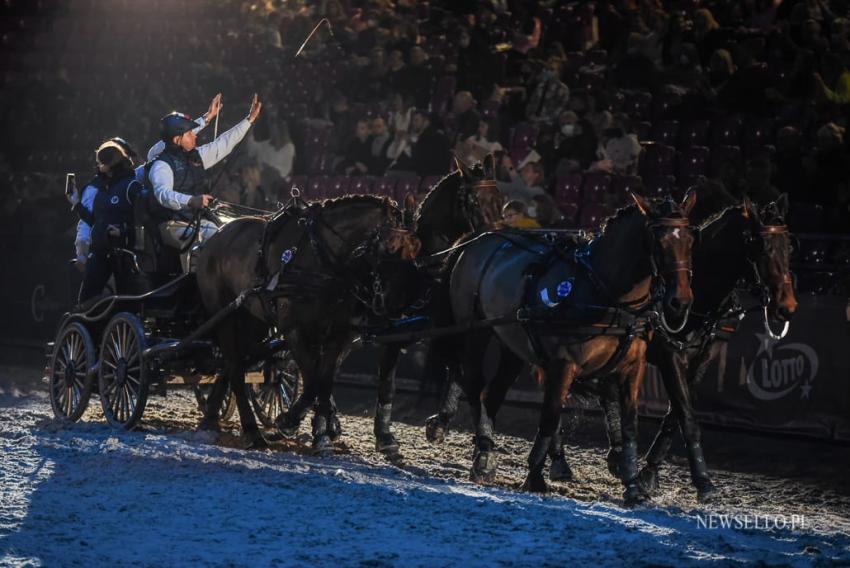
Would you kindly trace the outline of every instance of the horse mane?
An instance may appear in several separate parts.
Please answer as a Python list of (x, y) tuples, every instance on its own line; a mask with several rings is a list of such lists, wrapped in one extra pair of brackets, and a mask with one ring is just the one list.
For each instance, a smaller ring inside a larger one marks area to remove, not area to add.
[(697, 230), (701, 231), (718, 221), (722, 218), (728, 213), (734, 210), (742, 209), (743, 205), (741, 204), (735, 204), (737, 205), (732, 205), (718, 211), (702, 220), (697, 226)]
[(366, 194), (347, 194), (339, 197), (327, 198), (317, 202), (323, 209), (331, 207), (335, 207), (343, 205), (371, 204), (389, 206), (397, 208), (396, 202), (387, 196), (383, 196)]
[(604, 234), (609, 226), (634, 213), (637, 209), (637, 205), (633, 203), (630, 203), (618, 209), (612, 214), (600, 222), (600, 236)]
[(431, 188), (419, 204), (414, 215), (414, 222), (417, 223), (425, 212), (435, 204), (435, 196), (438, 190), (442, 190), (442, 184), (451, 181), (458, 181), (458, 188), (460, 184), (460, 171), (456, 171), (448, 174), (441, 178), (438, 183)]

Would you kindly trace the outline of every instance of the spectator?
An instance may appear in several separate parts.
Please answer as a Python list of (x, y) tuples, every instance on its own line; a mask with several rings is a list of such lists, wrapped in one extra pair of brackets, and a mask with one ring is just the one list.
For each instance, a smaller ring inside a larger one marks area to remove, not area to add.
[(520, 229), (529, 229), (540, 228), (541, 226), (536, 220), (528, 216), (526, 204), (523, 201), (513, 200), (505, 204), (502, 210), (503, 224), (508, 227)]
[(510, 182), (497, 181), (497, 187), (507, 200), (517, 200), (528, 206), (533, 205), (533, 196), (546, 194), (543, 188), (544, 178), (543, 166), (538, 162), (529, 162), (522, 167), (520, 172), (517, 172), (509, 155), (505, 154), (502, 159), (502, 164), (508, 174)]
[(248, 157), (259, 166), (261, 177), (260, 186), (272, 191), (279, 186), (283, 179), (291, 175), (295, 154), (295, 147), (291, 140), (287, 123), (278, 119), (276, 113), (271, 113), (267, 116), (268, 138), (262, 140), (258, 139), (260, 128), (253, 130), (248, 137), (246, 148)]
[(401, 134), (390, 146), (388, 152), (389, 156), (393, 161), (387, 174), (402, 175), (413, 173), (421, 177), (436, 175), (443, 175), (448, 173), (450, 157), (448, 140), (442, 132), (435, 127), (429, 114), (422, 110), (417, 109), (412, 116), (410, 134)]
[(559, 117), (558, 130), (553, 133), (542, 136), (539, 151), (547, 171), (554, 172), (556, 177), (561, 177), (570, 173), (579, 172), (589, 168), (594, 158), (598, 143), (592, 125), (585, 119), (580, 119), (575, 112), (568, 110), (561, 113)]
[(559, 79), (562, 60), (552, 56), (547, 62), (546, 66), (537, 77), (536, 85), (529, 99), (526, 109), (526, 114), (529, 120), (535, 123), (545, 125), (551, 125), (556, 122), (560, 113), (568, 105), (570, 93), (569, 88)]
[(368, 119), (362, 118), (357, 121), (353, 140), (349, 142), (343, 159), (336, 168), (338, 172), (348, 175), (365, 175), (370, 173), (369, 167), (372, 162), (372, 151), (370, 135), (370, 125)]
[(468, 164), (472, 164), (478, 162), (483, 162), (484, 158), (489, 155), (504, 150), (498, 140), (498, 128), (495, 120), (485, 119), (479, 120), (477, 133), (469, 137), (457, 147), (457, 154)]
[(460, 91), (455, 94), (452, 106), (452, 110), (456, 132), (455, 141), (462, 141), (472, 136), (478, 131), (481, 120), (479, 113), (475, 110), (476, 101), (469, 91)]
[(413, 97), (417, 108), (427, 108), (430, 102), (431, 94), (434, 83), (434, 78), (432, 73), (427, 66), (428, 56), (422, 47), (416, 46), (410, 49), (409, 58), (409, 63), (400, 75), (400, 89), (402, 93), (405, 93)]
[(390, 161), (387, 152), (392, 141), (392, 137), (388, 131), (383, 117), (378, 116), (372, 119), (371, 124), (371, 158), (369, 166), (369, 173), (373, 175), (383, 175)]
[(620, 115), (614, 122), (611, 128), (604, 131), (598, 151), (598, 156), (600, 160), (592, 165), (591, 169), (596, 169), (619, 175), (637, 175), (638, 162), (641, 151), (641, 146), (636, 135), (628, 131), (628, 121), (626, 117)]

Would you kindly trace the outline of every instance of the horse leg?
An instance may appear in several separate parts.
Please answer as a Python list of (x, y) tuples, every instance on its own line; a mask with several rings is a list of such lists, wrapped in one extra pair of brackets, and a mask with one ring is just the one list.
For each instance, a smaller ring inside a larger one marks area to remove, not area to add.
[(391, 424), (392, 406), (395, 390), (395, 379), (396, 369), (401, 350), (401, 344), (389, 344), (384, 347), (379, 367), (379, 381), (374, 426), (374, 432), (376, 440), (376, 450), (387, 455), (397, 455), (399, 451), (399, 445), (390, 428)]
[(676, 409), (680, 427), (685, 443), (688, 455), (692, 481), (697, 490), (699, 502), (707, 502), (717, 495), (717, 490), (710, 478), (701, 443), (701, 431), (693, 407), (687, 373), (683, 365), (676, 365), (677, 372), (674, 380), (670, 381), (670, 387), (668, 391), (672, 406)]
[(333, 442), (339, 435), (338, 419), (336, 415), (336, 408), (332, 395), (333, 386), (336, 373), (344, 347), (343, 342), (329, 343), (322, 344), (319, 350), (320, 356), (318, 360), (316, 379), (317, 383), (316, 395), (317, 403), (312, 424), (313, 450), (318, 456), (327, 457), (333, 455)]
[(668, 406), (668, 409), (646, 456), (646, 465), (640, 470), (639, 477), (640, 482), (646, 491), (651, 493), (657, 491), (659, 486), (659, 472), (660, 466), (664, 463), (672, 445), (674, 435), (678, 427), (679, 422), (671, 402)]
[[(261, 434), (248, 398), (245, 381), (245, 352), (240, 347), (240, 342), (239, 338), (242, 334), (238, 331), (238, 322), (232, 320), (223, 324), (218, 333), (218, 341), (224, 362), (224, 376), (231, 386), (231, 390), (235, 395), (243, 436), (246, 441), (246, 449), (268, 449), (268, 444)], [(213, 394), (208, 402), (207, 412), (214, 412), (220, 407), (223, 397), (223, 393), (216, 393), (215, 388)], [(217, 395), (217, 400), (212, 397)]]
[(292, 404), (288, 410), (276, 418), (275, 425), (278, 430), (283, 436), (292, 437), (296, 435), (301, 423), (315, 402), (316, 396), (316, 390), (318, 382), (316, 377), (318, 362), (317, 357), (318, 349), (302, 341), (297, 333), (293, 333), (289, 338), (290, 346), (290, 351), (302, 376), (303, 386), (301, 393)]
[(469, 477), (474, 481), (492, 482), (495, 477), (497, 465), (496, 455), (493, 451), (495, 445), (493, 440), (494, 430), (494, 424), (491, 417), (484, 407), (483, 399), (484, 385), (484, 377), (482, 371), (482, 355), (485, 351), (490, 336), (478, 334), (468, 336), (463, 346), (463, 356), (461, 361), (464, 389), (469, 402), (475, 430), (473, 462)]
[(609, 442), (609, 450), (606, 459), (609, 472), (616, 478), (621, 478), (620, 469), (620, 463), (622, 458), (623, 446), (622, 421), (620, 399), (616, 382), (609, 380), (603, 380), (599, 402), (603, 412), (606, 431)]
[(527, 491), (540, 492), (546, 492), (547, 488), (543, 473), (547, 453), (552, 443), (553, 437), (559, 425), (561, 412), (571, 384), (579, 372), (579, 367), (573, 363), (568, 363), (558, 360), (548, 366), (544, 380), (544, 396), (538, 429), (533, 446), (528, 458), (529, 471), (522, 487)]
[(438, 413), (426, 419), (426, 439), (432, 443), (443, 443), (450, 423), (457, 411), (460, 396), (462, 392), (459, 360), (463, 358), (463, 354), (459, 353), (444, 340), (433, 340), (429, 344), (423, 373), (426, 379), (436, 380), (431, 377), (438, 373), (447, 373), (445, 385), (440, 401)]
[(220, 431), (219, 420), (219, 414), (218, 410), (224, 402), (224, 396), (227, 390), (228, 380), (224, 375), (218, 375), (214, 381), (213, 386), (209, 395), (204, 403), (204, 415), (198, 426), (198, 430), (203, 431)]
[(629, 371), (622, 374), (619, 378), (622, 419), (621, 429), (623, 438), (620, 472), (620, 476), (625, 487), (624, 500), (627, 506), (638, 504), (646, 501), (650, 498), (638, 481), (637, 458), (637, 433), (638, 429), (637, 398), (639, 388), (645, 373), (645, 360), (641, 354)]

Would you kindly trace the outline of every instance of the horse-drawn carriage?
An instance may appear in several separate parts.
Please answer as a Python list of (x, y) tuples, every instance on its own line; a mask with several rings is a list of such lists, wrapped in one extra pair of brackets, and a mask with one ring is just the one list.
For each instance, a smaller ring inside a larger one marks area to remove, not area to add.
[[(202, 412), (206, 409), (208, 395), (223, 364), (221, 354), (212, 341), (204, 337), (226, 313), (208, 318), (202, 306), (194, 273), (181, 273), (176, 253), (157, 242), (152, 231), (141, 231), (140, 245), (137, 250), (115, 249), (109, 254), (116, 267), (116, 292), (93, 299), (62, 317), (55, 340), (48, 344), (47, 375), (51, 405), (57, 418), (76, 422), (84, 414), (92, 394), (98, 394), (105, 418), (113, 426), (131, 429), (141, 420), (149, 395), (164, 394), (172, 387), (187, 386), (193, 388)], [(265, 342), (264, 356), (252, 361), (247, 379), (250, 398), (255, 412), (263, 424), (271, 426), (274, 418), (289, 406), (299, 392), (298, 376), (285, 352), (285, 343), (281, 337), (270, 335)], [(234, 393), (227, 391), (218, 412), (220, 420), (230, 419), (236, 407)], [(140, 211), (136, 216), (139, 228), (151, 226)], [(227, 218), (215, 217), (221, 223)]]

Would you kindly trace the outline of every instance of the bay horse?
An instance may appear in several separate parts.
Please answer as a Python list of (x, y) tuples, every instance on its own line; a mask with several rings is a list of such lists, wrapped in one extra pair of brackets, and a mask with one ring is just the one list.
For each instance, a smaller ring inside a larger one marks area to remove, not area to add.
[[(528, 361), (537, 367), (545, 389), (538, 432), (529, 456), (529, 473), (522, 487), (533, 492), (547, 490), (542, 471), (560, 421), (560, 415), (574, 381), (597, 374), (619, 393), (623, 413), (621, 466), (627, 504), (648, 498), (637, 480), (637, 397), (645, 372), (646, 320), (641, 317), (652, 305), (654, 285), (664, 284), (661, 312), (662, 322), (670, 317), (684, 325), (692, 299), (690, 287), (690, 257), (693, 240), (688, 218), (697, 196), (691, 192), (680, 204), (668, 199), (660, 202), (632, 194), (634, 204), (621, 210), (606, 222), (599, 237), (567, 254), (531, 236), (515, 232), (491, 233), (470, 241), (460, 251), (451, 269), (450, 293), (453, 315), (457, 322), (495, 321), (493, 329), (465, 334), (459, 348), (462, 359), (462, 386), (470, 404), (476, 433), (473, 475), (477, 470), (484, 476), (495, 474), (493, 435), (495, 412), (520, 368), (514, 364), (508, 372), (499, 372), (484, 397), (481, 357), (493, 333), (514, 356), (514, 362)], [(516, 314), (516, 319), (498, 323), (507, 314)]]
[[(394, 291), (392, 270), (389, 274), (381, 261), (401, 258), (405, 250), (416, 250), (415, 238), (402, 227), (402, 213), (389, 198), (359, 195), (308, 204), (296, 199), (268, 222), (258, 218), (242, 218), (228, 224), (206, 242), (198, 257), (197, 282), (204, 307), (209, 314), (223, 313), (229, 306), (239, 305), (215, 328), (215, 338), (224, 362), (223, 376), (236, 396), (242, 429), (250, 448), (261, 448), (267, 445), (258, 428), (246, 394), (244, 378), (249, 361), (264, 358), (264, 343), (270, 334), (285, 336), (291, 353), (303, 376), (304, 390), (289, 412), (300, 417), (318, 400), (313, 426), (313, 447), (319, 454), (332, 451), (334, 411), (331, 397), (335, 372), (356, 334), (354, 325), (367, 313), (394, 309), (403, 296)], [(214, 423), (225, 388), (215, 388), (210, 396), (204, 423)]]

